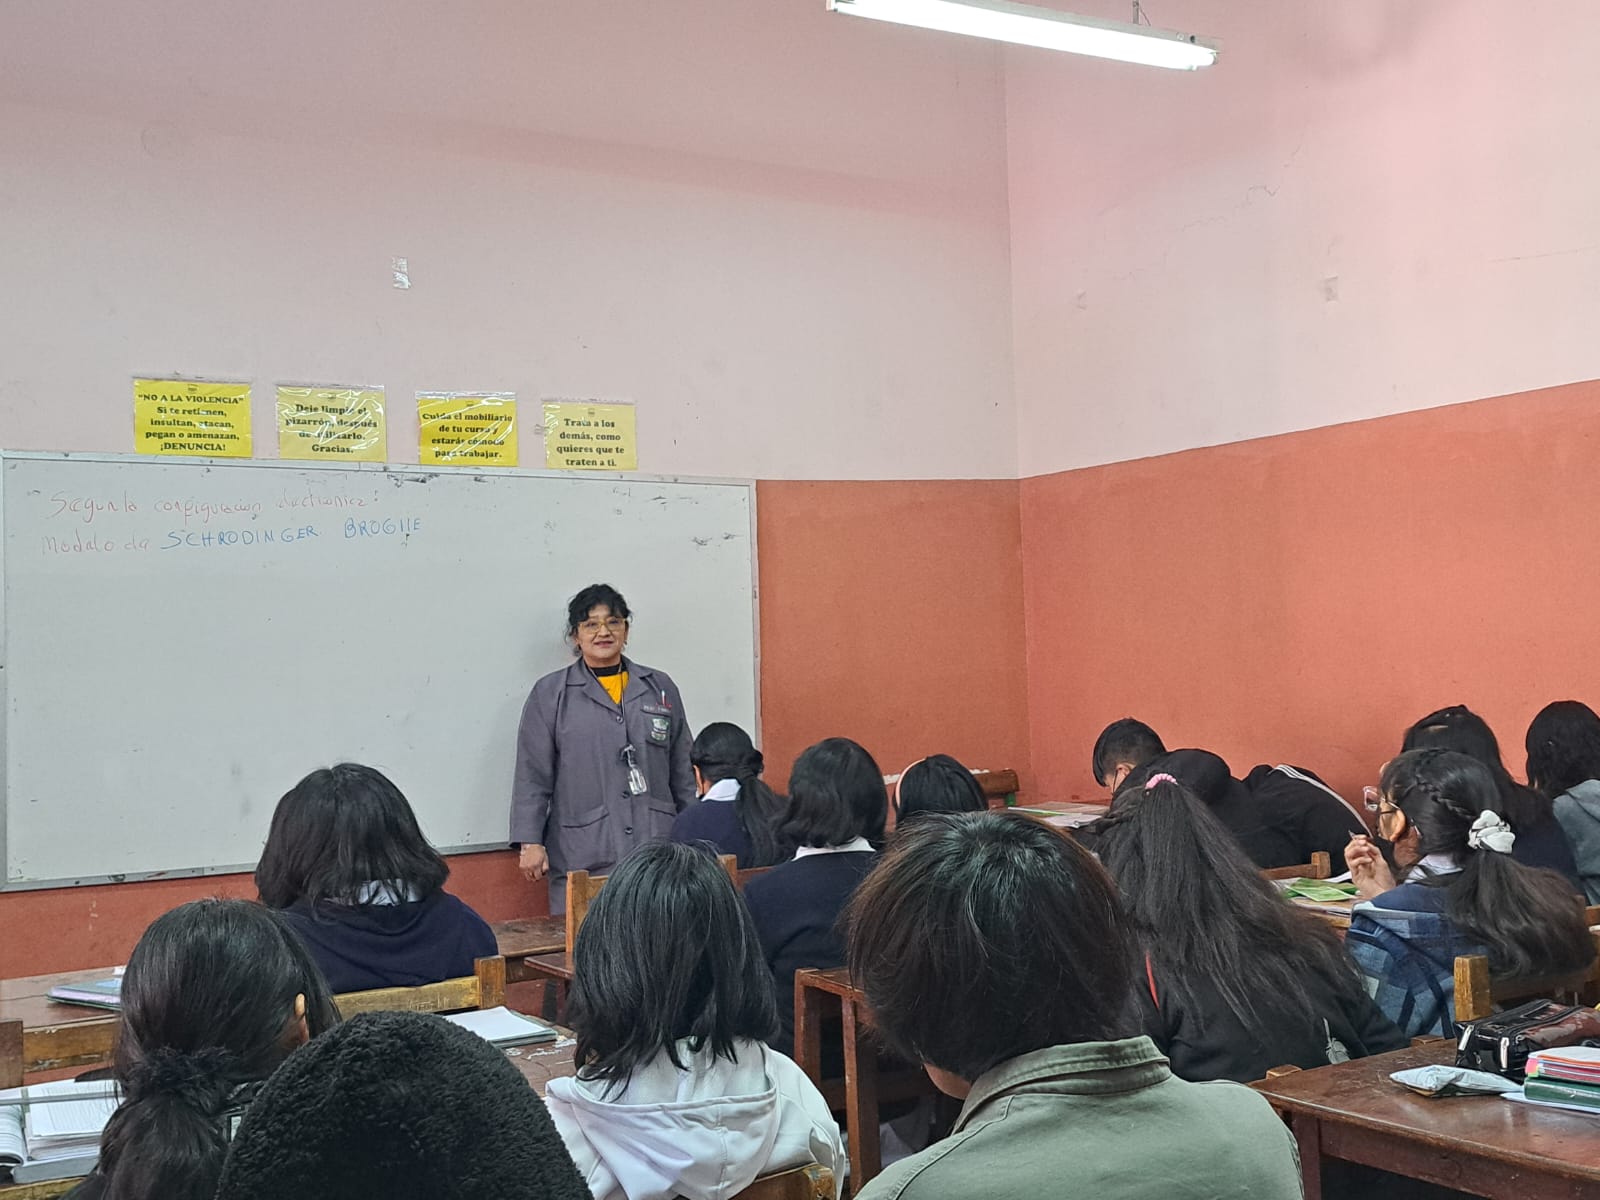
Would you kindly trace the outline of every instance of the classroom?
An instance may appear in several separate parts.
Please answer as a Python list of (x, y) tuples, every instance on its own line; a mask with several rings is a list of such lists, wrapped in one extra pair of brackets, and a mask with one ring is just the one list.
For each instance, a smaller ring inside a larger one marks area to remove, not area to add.
[[(293, 731), (360, 721), (415, 663), (430, 614), (449, 612), (458, 633), (431, 649), (436, 703), (454, 703), (484, 679), (508, 696), (485, 750), (467, 718), (436, 727), (450, 754), (393, 774), (449, 868), (448, 892), (494, 927), (544, 920), (571, 956), (563, 902), (502, 827), (525, 775), (512, 725), (534, 679), (572, 660), (559, 636), (569, 597), (604, 581), (635, 605), (627, 638), (659, 677), (657, 721), (747, 728), (779, 800), (807, 748), (848, 737), (891, 777), (938, 753), (1006, 782), (1018, 804), (1062, 814), (1109, 803), (1095, 739), (1119, 717), (1220, 757), (1240, 786), (1252, 765), (1294, 764), (1327, 786), (1388, 854), (1391, 768), (1422, 715), (1463, 706), (1486, 721), (1521, 792), (1528, 724), (1555, 700), (1597, 704), (1600, 479), (1591, 464), (1600, 429), (1600, 76), (1592, 68), (1600, 11), (1580, 1), (1036, 0), (1024, 10), (1182, 34), (1216, 59), (1179, 71), (861, 17), (915, 0), (607, 0), (578, 4), (470, 2), (76, 5), (0, 0), (0, 471), (5, 683), (0, 982), (121, 965), (155, 920), (193, 900), (258, 898), (256, 865), (279, 795), (336, 758), (295, 745)], [(364, 396), (359, 463), (279, 462), (297, 432), (318, 427), (317, 388)], [(85, 790), (126, 780), (169, 758), (189, 815), (100, 814)], [(521, 975), (502, 938), (512, 1007), (567, 1027), (572, 977)], [(218, 381), (209, 403), (234, 432), (215, 442), (174, 418), (183, 380)], [(1600, 1195), (1600, 1125), (1589, 1142), (1542, 1195)], [(261, 729), (273, 735), (214, 831), (202, 811)], [(349, 586), (364, 654), (344, 662), (320, 619)], [(1460, 1161), (1414, 1179), (1500, 1196), (1497, 1168)], [(148, 858), (120, 866), (74, 848), (100, 821)], [(398, 713), (373, 739), (427, 754), (425, 726)], [(274, 612), (306, 636), (303, 659), (251, 633)], [(137, 380), (169, 383), (168, 412), (136, 419)], [(132, 554), (178, 572), (147, 587), (111, 566)], [(855, 1028), (850, 996), (830, 994), (822, 1041)], [(71, 784), (44, 820), (23, 793), (55, 775)], [(514, 407), (510, 458), (471, 448)], [(854, 1176), (878, 1159), (876, 1136), (845, 1131)], [(811, 1034), (781, 976), (776, 999), (786, 1034)], [(207, 738), (235, 702), (237, 743), (207, 759)], [(537, 579), (538, 610), (485, 589)], [(996, 0), (932, 0), (925, 7), (996, 13)], [(1271, 1105), (1308, 1154), (1289, 1092)], [(162, 605), (189, 596), (219, 627)], [(18, 503), (33, 477), (58, 500)], [(171, 745), (145, 742), (156, 705)], [(238, 651), (180, 662), (196, 643)]]

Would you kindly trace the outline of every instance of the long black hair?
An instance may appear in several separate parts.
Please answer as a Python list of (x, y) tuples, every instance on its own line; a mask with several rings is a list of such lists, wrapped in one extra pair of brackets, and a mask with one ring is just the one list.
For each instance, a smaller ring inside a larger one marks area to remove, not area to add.
[(104, 1200), (209, 1200), (214, 1195), (228, 1144), (227, 1112), (242, 1105), (251, 1085), (264, 1081), (297, 1044), (296, 998), (303, 995), (305, 1031), (314, 1037), (335, 1025), (339, 1019), (323, 977), (298, 938), (273, 911), (249, 901), (212, 899), (190, 902), (163, 915), (148, 927), (130, 956), (122, 985), (121, 1025), (113, 1071), (124, 1098), (103, 1132), (97, 1174), (105, 1180)]
[(1566, 700), (1550, 703), (1535, 716), (1526, 734), (1525, 747), (1527, 754), (1526, 772), (1530, 786), (1551, 800), (1588, 780), (1600, 779), (1600, 717), (1588, 706), (1578, 701)]
[(272, 818), (268, 838), (254, 874), (261, 901), (273, 908), (286, 908), (297, 902), (357, 904), (370, 885), (393, 890), (397, 902), (413, 894), (424, 900), (440, 889), (449, 875), (449, 867), (423, 835), (412, 808), (400, 790), (381, 772), (359, 764), (346, 763), (312, 772), (281, 798)]
[(790, 774), (788, 803), (779, 833), (790, 845), (816, 847), (843, 845), (863, 836), (878, 847), (884, 840), (887, 815), (887, 793), (880, 768), (864, 748), (850, 739), (834, 736), (808, 747), (796, 760)]
[(1446, 749), (1424, 749), (1401, 754), (1385, 767), (1380, 784), (1381, 794), (1403, 813), (1418, 833), (1418, 856), (1447, 855), (1462, 867), (1458, 873), (1433, 874), (1413, 866), (1409, 873), (1418, 882), (1443, 889), (1447, 898), (1446, 914), (1455, 927), (1485, 947), (1492, 969), (1517, 976), (1579, 970), (1596, 956), (1581, 905), (1567, 880), (1555, 872), (1517, 863), (1510, 854), (1470, 846), (1469, 833), (1483, 812), (1505, 816), (1505, 807), (1492, 772), (1474, 757)]
[(751, 915), (718, 861), (691, 845), (651, 842), (627, 858), (613, 871), (590, 907), (574, 943), (574, 975), (569, 1012), (576, 1039), (575, 1061), (582, 1076), (624, 1088), (634, 1072), (664, 1051), (678, 1069), (687, 1069), (676, 1044), (686, 1040), (691, 1054), (709, 1047), (714, 1056), (735, 1060), (739, 1041), (763, 1042), (777, 1033), (778, 1020), (772, 980)]
[(935, 812), (982, 812), (988, 808), (987, 799), (971, 771), (950, 755), (935, 754), (921, 760), (907, 768), (900, 776), (895, 789), (895, 806), (898, 828), (922, 815)]
[(1427, 748), (1449, 749), (1466, 755), (1488, 767), (1502, 801), (1501, 812), (1515, 831), (1531, 830), (1553, 817), (1553, 809), (1549, 797), (1515, 781), (1504, 765), (1498, 740), (1485, 720), (1464, 705), (1454, 705), (1436, 711), (1424, 717), (1408, 728), (1403, 738), (1402, 752)]
[(1208, 984), (1247, 1029), (1294, 1027), (1319, 1030), (1331, 997), (1357, 998), (1363, 984), (1339, 937), (1322, 917), (1294, 907), (1257, 869), (1229, 831), (1188, 786), (1156, 777), (1153, 786), (1123, 787), (1098, 844), (1101, 860), (1113, 879), (1162, 993), (1171, 995), (1192, 1012), (1204, 1007), (1196, 993), (1202, 983)]
[(765, 758), (740, 726), (726, 722), (714, 722), (704, 727), (695, 738), (691, 750), (691, 762), (708, 784), (731, 779), (739, 784), (739, 794), (733, 802), (736, 818), (752, 847), (752, 860), (740, 866), (761, 867), (773, 865), (788, 858), (792, 851), (778, 837), (778, 825), (783, 815), (785, 803), (761, 778)]

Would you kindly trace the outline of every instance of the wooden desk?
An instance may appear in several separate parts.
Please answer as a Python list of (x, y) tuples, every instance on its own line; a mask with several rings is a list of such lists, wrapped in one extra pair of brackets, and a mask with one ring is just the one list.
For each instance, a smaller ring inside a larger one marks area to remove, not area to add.
[[(863, 995), (854, 987), (844, 967), (826, 970), (802, 969), (795, 975), (796, 1033), (796, 1060), (832, 1109), (845, 1111), (851, 1169), (851, 1189), (854, 1194), (882, 1169), (879, 1123), (879, 1102), (914, 1098), (932, 1093), (932, 1083), (919, 1067), (880, 1078), (878, 1059), (880, 1048), (870, 1033), (871, 1013)], [(842, 1094), (836, 1081), (822, 1078), (821, 1028), (825, 1017), (838, 1010), (843, 1022), (844, 1078)]]
[(1425, 1098), (1389, 1080), (1390, 1072), (1430, 1064), (1454, 1062), (1454, 1042), (1442, 1039), (1392, 1053), (1291, 1074), (1253, 1084), (1287, 1120), (1299, 1145), (1307, 1200), (1322, 1200), (1322, 1160), (1342, 1159), (1496, 1200), (1591, 1200), (1600, 1195), (1600, 1119), (1580, 1114), (1513, 1103), (1494, 1097)]
[(104, 968), (0, 980), (0, 1021), (19, 1019), (23, 1022), (23, 1067), (27, 1074), (103, 1064), (110, 1059), (119, 1014), (114, 1012), (52, 1001), (46, 996), (50, 988), (63, 984), (91, 982), (111, 976), (113, 968)]
[[(575, 1074), (574, 1057), (575, 1045), (571, 1031), (558, 1025), (559, 1039), (553, 1043), (512, 1047), (505, 1049), (506, 1056), (543, 1098), (549, 1080)], [(0, 1200), (7, 1200), (1, 1192)]]
[(530, 957), (565, 951), (565, 916), (557, 914), (492, 923), (491, 927), (495, 935), (499, 954), (506, 959), (508, 984), (524, 982), (545, 976), (531, 974), (524, 969), (524, 960)]

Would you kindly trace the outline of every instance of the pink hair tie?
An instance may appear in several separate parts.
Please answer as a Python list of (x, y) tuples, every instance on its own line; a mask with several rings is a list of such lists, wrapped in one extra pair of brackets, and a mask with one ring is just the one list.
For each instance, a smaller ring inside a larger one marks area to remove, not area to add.
[(1145, 791), (1153, 789), (1157, 784), (1164, 783), (1178, 784), (1178, 780), (1170, 774), (1163, 773), (1159, 773), (1150, 777), (1145, 785)]

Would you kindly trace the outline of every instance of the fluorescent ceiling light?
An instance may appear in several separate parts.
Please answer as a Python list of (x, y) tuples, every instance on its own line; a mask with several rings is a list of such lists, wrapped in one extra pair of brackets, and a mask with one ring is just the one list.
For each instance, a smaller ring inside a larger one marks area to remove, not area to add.
[(827, 0), (828, 11), (948, 32), (1147, 65), (1190, 70), (1212, 65), (1218, 55), (1217, 45), (1188, 34), (1136, 24), (1106, 21), (1003, 0)]

